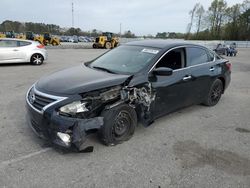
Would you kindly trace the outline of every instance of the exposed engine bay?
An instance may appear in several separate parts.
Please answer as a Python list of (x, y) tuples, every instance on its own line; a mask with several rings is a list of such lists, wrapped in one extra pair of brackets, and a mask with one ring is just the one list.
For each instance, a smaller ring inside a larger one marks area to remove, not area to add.
[(152, 89), (151, 83), (147, 83), (141, 86), (133, 87), (124, 86), (126, 87), (119, 86), (117, 86), (110, 88), (104, 89), (100, 91), (95, 91), (82, 96), (83, 97), (83, 101), (86, 102), (86, 107), (89, 111), (79, 114), (75, 114), (79, 118), (92, 118), (100, 115), (101, 111), (104, 109), (111, 109), (123, 103), (127, 104), (136, 110), (139, 120), (142, 120), (142, 124), (149, 124), (143, 121), (149, 118), (147, 114), (150, 114), (150, 110), (152, 107), (152, 105), (155, 100), (155, 93)]

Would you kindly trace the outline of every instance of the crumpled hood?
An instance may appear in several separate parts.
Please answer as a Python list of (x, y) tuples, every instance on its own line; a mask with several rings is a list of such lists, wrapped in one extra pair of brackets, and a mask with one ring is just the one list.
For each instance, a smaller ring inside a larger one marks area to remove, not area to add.
[(74, 67), (70, 68), (60, 71), (48, 76), (42, 78), (37, 82), (35, 87), (40, 91), (50, 94), (63, 95), (70, 95), (82, 93), (95, 90), (113, 86), (119, 85), (125, 82), (130, 76), (128, 75), (113, 74), (89, 68), (84, 65)]

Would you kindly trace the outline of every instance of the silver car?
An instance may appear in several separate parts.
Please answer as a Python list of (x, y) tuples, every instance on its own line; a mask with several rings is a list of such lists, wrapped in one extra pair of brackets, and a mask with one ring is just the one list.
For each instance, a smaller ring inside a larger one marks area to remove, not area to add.
[(0, 39), (0, 63), (20, 63), (29, 62), (34, 65), (41, 65), (47, 58), (47, 52), (44, 45), (41, 44), (35, 41), (24, 40), (18, 39), (17, 39), (4, 38)]

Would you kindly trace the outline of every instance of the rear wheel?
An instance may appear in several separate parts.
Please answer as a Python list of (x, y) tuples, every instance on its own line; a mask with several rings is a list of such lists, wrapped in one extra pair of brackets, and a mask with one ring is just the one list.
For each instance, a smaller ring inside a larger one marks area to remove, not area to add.
[(97, 48), (97, 45), (94, 43), (92, 47), (95, 49)]
[(104, 124), (102, 128), (100, 129), (99, 134), (101, 138), (102, 141), (107, 145), (116, 145), (123, 142), (128, 140), (133, 136), (137, 122), (137, 116), (135, 110), (126, 104), (124, 104), (113, 108), (109, 110), (105, 110), (101, 113), (104, 118)]
[(32, 54), (31, 61), (30, 60), (31, 64), (36, 65), (41, 65), (43, 63), (44, 59), (42, 55), (40, 54), (34, 54), (33, 56)]
[(213, 83), (211, 87), (210, 88), (207, 98), (205, 100), (204, 104), (207, 106), (212, 106), (216, 105), (219, 101), (223, 92), (223, 84), (221, 80), (220, 79), (216, 79)]
[(106, 50), (107, 49), (111, 49), (112, 46), (110, 42), (106, 42), (105, 45)]

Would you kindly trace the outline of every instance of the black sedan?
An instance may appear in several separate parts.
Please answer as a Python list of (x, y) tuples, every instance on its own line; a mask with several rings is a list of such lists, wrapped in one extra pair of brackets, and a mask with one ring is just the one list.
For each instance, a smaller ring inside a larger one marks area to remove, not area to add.
[[(105, 145), (115, 145), (130, 139), (133, 135), (138, 122), (146, 127), (152, 124), (155, 119), (184, 107), (196, 104), (203, 104), (209, 106), (215, 106), (230, 83), (231, 65), (227, 60), (223, 59), (210, 50), (202, 46), (185, 43), (176, 43), (159, 40), (147, 40), (128, 43), (106, 53), (90, 62), (58, 72), (43, 78), (36, 82), (29, 90), (26, 97), (28, 116), (28, 121), (32, 128), (39, 136), (47, 139), (58, 146), (66, 148), (74, 148), (78, 150), (85, 150), (87, 145), (85, 141), (90, 134), (97, 132)], [(88, 149), (94, 149), (89, 146)]]

